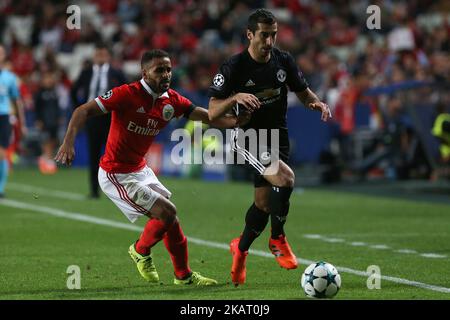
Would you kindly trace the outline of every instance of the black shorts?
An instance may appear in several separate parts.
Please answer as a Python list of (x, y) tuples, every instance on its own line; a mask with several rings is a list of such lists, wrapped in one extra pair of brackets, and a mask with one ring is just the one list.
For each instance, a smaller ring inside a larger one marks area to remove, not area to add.
[[(256, 188), (258, 187), (271, 186), (270, 182), (267, 181), (262, 174), (259, 173), (252, 165), (248, 164), (245, 164), (248, 166), (252, 168), (254, 172), (253, 171), (254, 178), (253, 176), (254, 187)], [(281, 147), (280, 145), (280, 148), (278, 152), (279, 154), (279, 160), (280, 160), (287, 164), (289, 160), (289, 146), (287, 147)], [(272, 153), (272, 151), (268, 149), (268, 152)]]
[(4, 149), (8, 148), (11, 142), (12, 127), (10, 123), (10, 119), (9, 115), (0, 115), (0, 147), (4, 148)]
[(271, 184), (266, 180), (262, 174), (265, 169), (266, 168), (276, 161), (280, 160), (287, 164), (289, 160), (289, 152), (290, 148), (288, 139), (281, 139), (278, 146), (268, 146), (264, 144), (250, 143), (242, 139), (238, 139), (237, 131), (234, 131), (230, 140), (231, 142), (231, 148), (234, 153), (234, 163), (243, 165), (253, 172), (254, 187), (270, 186)]

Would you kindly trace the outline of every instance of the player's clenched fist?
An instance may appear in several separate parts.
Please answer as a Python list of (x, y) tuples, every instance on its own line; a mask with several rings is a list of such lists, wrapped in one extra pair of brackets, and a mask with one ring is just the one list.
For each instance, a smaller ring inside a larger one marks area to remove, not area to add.
[(248, 111), (252, 112), (260, 108), (260, 103), (258, 98), (252, 94), (246, 93), (239, 93), (235, 95), (235, 99), (238, 104), (244, 106)]
[(75, 155), (75, 151), (73, 146), (68, 146), (64, 143), (59, 149), (55, 157), (55, 161), (60, 163), (63, 164), (71, 165)]

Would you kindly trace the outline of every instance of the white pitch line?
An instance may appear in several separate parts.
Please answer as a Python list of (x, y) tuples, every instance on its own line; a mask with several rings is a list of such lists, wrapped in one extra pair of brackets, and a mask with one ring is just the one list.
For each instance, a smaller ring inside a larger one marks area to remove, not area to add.
[(344, 239), (336, 238), (323, 238), (322, 240), (326, 242), (333, 243), (341, 243), (346, 241)]
[(87, 199), (87, 197), (81, 194), (75, 193), (56, 190), (47, 189), (45, 188), (16, 183), (8, 182), (7, 189), (19, 192), (30, 193), (34, 195), (41, 196), (47, 196), (69, 200), (74, 200), (78, 201)]
[(355, 246), (367, 246), (367, 243), (363, 242), (351, 242), (350, 245)]
[(109, 226), (111, 227), (130, 230), (135, 231), (142, 231), (143, 228), (130, 224), (123, 223), (101, 218), (99, 218), (84, 214), (80, 213), (68, 212), (63, 210), (42, 206), (34, 205), (9, 199), (0, 199), (0, 205), (2, 205), (16, 208), (34, 211), (58, 217), (101, 225)]
[(322, 238), (322, 236), (318, 234), (304, 234), (303, 237), (311, 239), (318, 239)]
[[(68, 219), (86, 222), (99, 225), (107, 226), (115, 228), (141, 232), (144, 228), (127, 223), (117, 222), (115, 221), (91, 216), (80, 213), (69, 212), (62, 210), (43, 206), (33, 205), (9, 199), (2, 199), (0, 202), (0, 206), (4, 206), (39, 212), (45, 214)], [(381, 279), (396, 283), (407, 285), (438, 292), (446, 293), (450, 293), (450, 288), (442, 287), (405, 279), (396, 277), (381, 275)], [(192, 237), (188, 237), (189, 241), (199, 245), (229, 250), (229, 245), (224, 243), (219, 243), (200, 239)], [(336, 267), (339, 271), (365, 277), (367, 277), (371, 275), (365, 271), (360, 271), (345, 267), (337, 266)], [(251, 254), (262, 257), (273, 257), (271, 253), (258, 250), (250, 250)], [(310, 264), (316, 261), (301, 258), (297, 258), (298, 262), (302, 264)]]
[(409, 249), (398, 249), (400, 250), (396, 250), (394, 251), (398, 253), (411, 254), (415, 254), (419, 253), (415, 250)]
[(421, 256), (429, 258), (444, 258), (447, 256), (445, 255), (438, 254), (432, 253), (423, 253), (419, 255), (421, 255)]
[(373, 245), (363, 242), (358, 241), (348, 242), (343, 239), (339, 238), (329, 238), (325, 236), (318, 234), (304, 234), (303, 237), (309, 239), (319, 240), (330, 243), (339, 243), (346, 244), (357, 247), (367, 247), (372, 249), (383, 250), (392, 250), (393, 252), (407, 254), (416, 254), (422, 257), (429, 258), (438, 259), (447, 258), (447, 256), (445, 255), (433, 253), (418, 253), (416, 250), (406, 249), (395, 250), (387, 245), (383, 244), (373, 244)]
[(379, 244), (375, 245), (371, 245), (370, 248), (382, 250), (390, 249), (390, 247), (386, 245), (382, 244)]

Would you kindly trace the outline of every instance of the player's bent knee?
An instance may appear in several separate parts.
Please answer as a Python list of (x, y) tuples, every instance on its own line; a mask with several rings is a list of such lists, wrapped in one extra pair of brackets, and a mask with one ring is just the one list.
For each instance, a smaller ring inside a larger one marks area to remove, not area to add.
[(285, 176), (284, 180), (283, 187), (286, 187), (293, 188), (295, 183), (295, 179), (294, 176)]
[(288, 187), (293, 188), (295, 184), (295, 175), (293, 171), (288, 167), (284, 168), (283, 167), (282, 178), (282, 186), (284, 187)]
[(270, 209), (268, 201), (264, 200), (263, 201), (259, 200), (255, 200), (255, 206), (260, 210), (266, 212), (264, 213), (269, 213), (270, 211)]
[(269, 181), (274, 185), (281, 187), (294, 187), (295, 181), (295, 175), (293, 171), (287, 164), (282, 161), (278, 162), (279, 167), (275, 178), (273, 182)]
[(171, 224), (176, 220), (177, 211), (175, 205), (169, 201), (166, 201), (166, 203), (163, 212), (163, 216), (162, 218), (166, 223)]
[(160, 197), (156, 201), (151, 210), (151, 217), (163, 220), (166, 224), (171, 224), (175, 221), (177, 213), (177, 210), (174, 204), (168, 200), (164, 198)]

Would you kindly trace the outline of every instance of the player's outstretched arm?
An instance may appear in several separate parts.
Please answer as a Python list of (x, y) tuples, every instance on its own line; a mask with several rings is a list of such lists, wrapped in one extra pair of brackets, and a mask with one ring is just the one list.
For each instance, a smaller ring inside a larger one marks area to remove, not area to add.
[(237, 117), (233, 115), (226, 114), (211, 121), (208, 116), (208, 112), (205, 108), (201, 107), (197, 107), (189, 114), (189, 119), (193, 121), (200, 121), (209, 125), (213, 127), (220, 128), (232, 128), (241, 125), (245, 121), (244, 117)]
[(321, 119), (322, 121), (326, 121), (331, 118), (332, 118), (331, 111), (327, 104), (320, 101), (320, 100), (315, 93), (308, 88), (303, 91), (299, 92), (295, 92), (299, 100), (306, 106), (312, 110), (316, 110), (321, 112)]
[(65, 164), (70, 166), (74, 158), (75, 154), (74, 146), (75, 138), (79, 130), (84, 124), (87, 118), (95, 116), (104, 114), (95, 101), (95, 99), (76, 108), (72, 115), (69, 125), (62, 144), (59, 149), (55, 157), (55, 161)]
[(244, 93), (238, 93), (226, 99), (220, 99), (213, 97), (210, 99), (209, 104), (208, 115), (211, 122), (221, 117), (230, 112), (232, 108), (238, 104), (242, 106), (250, 112), (250, 113), (260, 108), (260, 103), (257, 97), (252, 94)]

